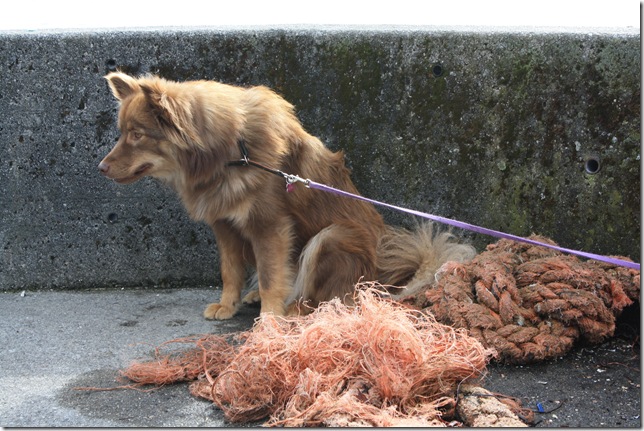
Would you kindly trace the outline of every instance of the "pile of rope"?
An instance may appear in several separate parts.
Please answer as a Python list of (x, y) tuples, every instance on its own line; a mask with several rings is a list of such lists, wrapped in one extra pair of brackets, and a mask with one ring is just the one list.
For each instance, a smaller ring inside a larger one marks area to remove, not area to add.
[[(614, 334), (616, 319), (624, 308), (640, 299), (640, 271), (593, 260), (581, 261), (576, 257), (543, 247), (503, 239), (490, 246), (468, 263), (447, 262), (438, 272), (435, 279), (419, 293), (404, 300), (435, 316), (439, 322), (458, 328), (465, 328), (486, 347), (495, 349), (499, 355), (498, 361), (518, 364), (540, 361), (563, 355), (570, 350), (576, 340), (581, 339), (591, 343), (599, 343)], [(533, 240), (555, 244), (550, 239), (532, 235)]]
[(234, 422), (250, 422), (269, 418), (265, 425), (276, 426), (413, 426), (445, 425), (450, 412), (455, 413), (458, 387), (463, 381), (481, 376), (494, 352), (485, 348), (465, 331), (440, 324), (431, 316), (386, 298), (375, 284), (363, 284), (356, 294), (356, 306), (349, 307), (336, 300), (321, 304), (315, 311), (304, 317), (283, 318), (267, 314), (259, 316), (251, 330), (226, 337), (214, 335), (174, 341), (170, 343), (192, 344), (193, 348), (187, 351), (169, 354), (158, 351), (154, 361), (133, 364), (122, 373), (131, 380), (143, 384), (166, 384), (179, 381), (193, 381), (189, 390), (195, 395), (211, 400), (222, 409), (227, 419)]

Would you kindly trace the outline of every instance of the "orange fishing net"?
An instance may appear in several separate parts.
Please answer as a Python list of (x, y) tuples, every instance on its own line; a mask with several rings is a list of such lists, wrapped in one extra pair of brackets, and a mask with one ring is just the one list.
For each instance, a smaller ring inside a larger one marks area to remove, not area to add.
[(357, 306), (349, 307), (336, 300), (324, 303), (306, 317), (284, 318), (267, 315), (260, 316), (251, 330), (228, 338), (221, 336), (209, 336), (175, 341), (181, 343), (194, 343), (198, 347), (181, 353), (164, 355), (159, 350), (156, 361), (134, 364), (123, 372), (126, 377), (140, 383), (165, 384), (174, 381), (196, 380), (190, 387), (191, 393), (211, 400), (223, 410), (227, 419), (236, 422), (256, 421), (269, 417), (267, 425), (292, 426), (323, 426), (360, 425), (384, 426), (441, 424), (441, 409), (454, 407), (456, 386), (466, 379), (480, 376), (493, 353), (465, 332), (437, 323), (433, 317), (384, 298), (371, 283), (357, 291)]
[[(575, 257), (542, 247), (503, 239), (492, 245), (468, 263), (447, 262), (440, 270), (436, 282), (414, 297), (405, 299), (433, 315), (438, 321), (459, 328), (465, 328), (486, 347), (494, 348), (499, 354), (499, 360), (511, 363), (528, 363), (556, 357), (568, 352), (576, 340), (582, 338), (591, 343), (597, 343), (614, 334), (616, 318), (624, 308), (640, 299), (640, 271), (597, 261), (581, 261)], [(539, 241), (555, 244), (547, 238), (532, 236)]]

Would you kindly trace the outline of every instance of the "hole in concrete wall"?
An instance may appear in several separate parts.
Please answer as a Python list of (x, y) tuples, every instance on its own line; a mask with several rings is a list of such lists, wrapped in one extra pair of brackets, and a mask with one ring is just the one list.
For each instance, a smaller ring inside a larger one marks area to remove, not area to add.
[(111, 223), (116, 223), (118, 220), (118, 215), (115, 213), (109, 213), (107, 217), (108, 221)]
[(595, 174), (599, 172), (601, 168), (600, 160), (596, 157), (591, 157), (586, 160), (585, 165), (585, 169), (586, 173), (591, 174)]
[(117, 69), (117, 64), (116, 60), (112, 59), (110, 59), (106, 61), (106, 66), (109, 72), (110, 71), (116, 71)]
[(444, 71), (442, 65), (438, 63), (432, 66), (432, 73), (435, 77), (439, 77), (443, 75)]

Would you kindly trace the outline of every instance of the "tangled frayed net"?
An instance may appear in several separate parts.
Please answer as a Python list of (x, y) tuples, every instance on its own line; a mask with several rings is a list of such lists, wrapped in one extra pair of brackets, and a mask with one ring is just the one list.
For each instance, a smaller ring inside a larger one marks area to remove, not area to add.
[(227, 419), (236, 422), (256, 421), (269, 417), (267, 425), (280, 426), (331, 426), (354, 425), (390, 426), (410, 424), (427, 425), (440, 423), (441, 408), (453, 407), (456, 386), (463, 380), (481, 375), (493, 353), (465, 332), (437, 323), (433, 317), (384, 298), (374, 284), (363, 284), (356, 292), (356, 306), (349, 307), (336, 300), (321, 304), (314, 312), (304, 317), (284, 318), (266, 314), (259, 317), (251, 330), (236, 336), (237, 346), (220, 336), (209, 336), (191, 341), (198, 347), (180, 355), (160, 356), (155, 361), (133, 365), (124, 372), (125, 376), (139, 383), (166, 384), (171, 376), (178, 381), (195, 379), (190, 387), (191, 393), (211, 400), (222, 409)]
[[(136, 383), (145, 384), (163, 385), (195, 380), (199, 378), (205, 377), (206, 373), (218, 370), (223, 370), (234, 355), (234, 342), (242, 338), (241, 334), (234, 334), (229, 336), (213, 335), (186, 337), (166, 342), (155, 349), (156, 360), (147, 362), (135, 362), (126, 370), (121, 372), (121, 375)], [(162, 351), (175, 347), (184, 346), (184, 350), (177, 348), (174, 353), (162, 353)], [(186, 345), (194, 348), (185, 351)]]
[[(549, 359), (568, 353), (575, 341), (582, 338), (591, 343), (599, 343), (614, 334), (616, 318), (625, 307), (640, 299), (640, 271), (592, 260), (586, 261), (543, 247), (503, 239), (488, 246), (486, 251), (478, 255), (469, 263), (448, 262), (440, 269), (437, 282), (428, 282), (425, 290), (409, 300), (433, 315), (442, 323), (467, 330), (485, 346), (497, 350), (501, 361), (512, 363), (527, 363)], [(532, 236), (539, 241), (555, 244), (547, 238)]]

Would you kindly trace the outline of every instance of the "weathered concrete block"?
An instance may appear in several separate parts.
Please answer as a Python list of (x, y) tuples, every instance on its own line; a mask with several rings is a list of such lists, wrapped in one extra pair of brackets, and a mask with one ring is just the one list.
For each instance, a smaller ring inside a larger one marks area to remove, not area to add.
[[(638, 32), (607, 33), (504, 31), (449, 31), (426, 28), (345, 29), (320, 27), (308, 30), (298, 28), (221, 30), (217, 29), (84, 32), (0, 33), (0, 289), (219, 284), (215, 241), (207, 226), (190, 221), (174, 194), (149, 178), (131, 186), (118, 186), (99, 176), (95, 166), (117, 140), (116, 105), (102, 76), (115, 68), (134, 74), (157, 73), (171, 80), (214, 79), (233, 84), (271, 86), (295, 105), (306, 128), (334, 149), (344, 149), (356, 183), (365, 196), (523, 236), (534, 232), (551, 237), (564, 246), (598, 253), (628, 255), (640, 261), (640, 37)], [(384, 212), (389, 223), (410, 223), (408, 216)], [(467, 234), (479, 248), (496, 239)]]

